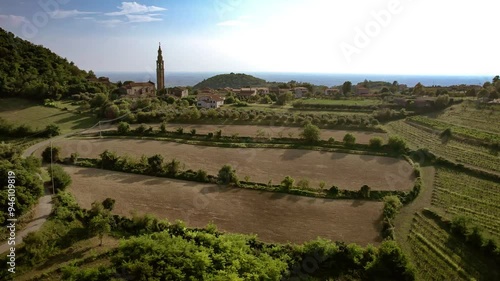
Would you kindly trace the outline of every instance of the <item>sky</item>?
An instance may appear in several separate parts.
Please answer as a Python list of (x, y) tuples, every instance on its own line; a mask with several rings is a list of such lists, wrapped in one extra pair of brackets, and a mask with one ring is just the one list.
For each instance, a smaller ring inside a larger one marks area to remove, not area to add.
[(166, 72), (273, 72), (438, 75), (498, 75), (500, 68), (498, 32), (500, 3), (486, 0), (465, 1), (395, 0), (221, 0), (141, 0), (129, 2), (110, 0), (0, 0), (0, 26), (22, 38), (44, 46), (75, 63), (81, 68), (95, 71), (154, 72), (158, 46), (161, 41)]

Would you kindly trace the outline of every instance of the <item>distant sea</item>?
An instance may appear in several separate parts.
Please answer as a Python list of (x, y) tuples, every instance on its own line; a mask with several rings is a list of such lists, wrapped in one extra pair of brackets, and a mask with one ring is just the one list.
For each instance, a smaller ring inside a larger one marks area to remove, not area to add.
[[(259, 72), (245, 72), (245, 73), (265, 80), (269, 82), (288, 82), (292, 80), (299, 82), (307, 82), (316, 85), (334, 86), (341, 85), (346, 81), (350, 81), (354, 84), (364, 81), (365, 79), (375, 81), (385, 81), (389, 82), (398, 81), (399, 84), (406, 84), (411, 87), (419, 82), (426, 86), (431, 86), (436, 85), (443, 86), (458, 85), (462, 84), (471, 85), (483, 85), (484, 82), (492, 80), (493, 76), (434, 76), (412, 75), (388, 75), (366, 74), (330, 74), (320, 73), (316, 74), (312, 73), (281, 73)], [(219, 72), (165, 72), (166, 85), (170, 87), (175, 86), (193, 86), (202, 81), (215, 75), (224, 74)], [(151, 80), (156, 83), (156, 74), (144, 72), (96, 72), (96, 75), (109, 77), (111, 81), (115, 82), (120, 81), (133, 81), (138, 82)]]

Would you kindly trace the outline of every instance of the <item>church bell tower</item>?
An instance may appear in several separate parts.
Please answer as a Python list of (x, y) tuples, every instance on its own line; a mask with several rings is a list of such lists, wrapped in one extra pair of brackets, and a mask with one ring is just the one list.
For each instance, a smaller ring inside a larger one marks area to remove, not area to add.
[(161, 43), (160, 43), (158, 51), (157, 64), (157, 91), (160, 91), (164, 89), (165, 88), (164, 67), (164, 62), (162, 54), (161, 45)]

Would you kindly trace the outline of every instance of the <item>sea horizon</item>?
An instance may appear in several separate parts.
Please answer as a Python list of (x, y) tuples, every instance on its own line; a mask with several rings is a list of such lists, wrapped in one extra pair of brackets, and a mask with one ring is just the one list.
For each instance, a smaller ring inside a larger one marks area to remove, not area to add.
[[(466, 85), (477, 85), (482, 86), (485, 82), (490, 81), (494, 75), (489, 76), (485, 75), (427, 75), (405, 74), (370, 74), (310, 73), (288, 72), (233, 72), (236, 73), (244, 73), (271, 82), (288, 82), (292, 80), (299, 82), (307, 82), (315, 85), (334, 86), (342, 85), (346, 81), (350, 81), (354, 84), (361, 82), (365, 80), (391, 82), (396, 81), (400, 84), (406, 84), (411, 87), (420, 82), (425, 86), (448, 86), (465, 84)], [(193, 86), (202, 81), (216, 75), (223, 74), (228, 74), (231, 72), (217, 72), (165, 72), (165, 83), (167, 87), (180, 86)], [(112, 82), (125, 81), (143, 82), (148, 81), (156, 82), (156, 73), (146, 72), (114, 71), (95, 71), (97, 76), (102, 76), (109, 77)]]

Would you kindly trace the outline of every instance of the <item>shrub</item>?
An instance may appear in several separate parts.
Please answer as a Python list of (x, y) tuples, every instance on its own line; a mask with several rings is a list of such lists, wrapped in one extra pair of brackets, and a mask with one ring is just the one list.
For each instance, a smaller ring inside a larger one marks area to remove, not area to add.
[(306, 142), (310, 143), (314, 143), (320, 140), (320, 128), (310, 123), (308, 123), (304, 126), (303, 130), (300, 135)]
[(105, 169), (110, 169), (112, 170), (116, 168), (116, 165), (119, 159), (119, 158), (116, 154), (116, 153), (105, 150), (104, 152), (100, 154), (100, 163), (102, 168)]
[(196, 173), (196, 180), (202, 182), (208, 182), (208, 173), (206, 171), (199, 169)]
[(351, 146), (355, 144), (356, 138), (350, 133), (348, 133), (344, 136), (343, 141), (346, 146)]
[(371, 138), (369, 142), (369, 146), (374, 149), (378, 149), (382, 147), (382, 142), (383, 142), (381, 138), (379, 137), (373, 137), (375, 138)]
[(229, 165), (225, 165), (219, 170), (218, 175), (218, 179), (219, 183), (224, 184), (229, 184), (231, 183), (238, 184), (238, 179), (236, 175), (236, 171)]
[(162, 133), (166, 133), (167, 131), (167, 127), (165, 122), (163, 122), (160, 127), (160, 132)]
[(390, 137), (387, 144), (390, 149), (397, 153), (402, 153), (406, 152), (408, 148), (406, 142), (401, 137), (395, 136), (391, 136), (393, 137)]
[[(42, 153), (42, 158), (43, 162), (49, 163), (53, 162), (56, 163), (60, 161), (60, 148), (58, 147), (52, 146), (54, 147), (48, 146)], [(51, 156), (52, 154), (52, 158), (51, 160)]]
[(292, 188), (293, 188), (294, 180), (294, 179), (289, 176), (286, 176), (282, 181), (281, 183), (282, 187), (286, 190), (288, 190)]
[(129, 123), (125, 122), (120, 122), (118, 126), (118, 129), (117, 130), (119, 134), (126, 134), (130, 132), (130, 127)]
[(175, 158), (171, 160), (166, 166), (167, 173), (174, 176), (180, 171), (181, 167), (181, 162)]
[(54, 188), (56, 192), (58, 192), (63, 191), (66, 187), (70, 185), (72, 181), (71, 177), (65, 172), (61, 166), (57, 165), (52, 165), (48, 170), (50, 175), (53, 180)]
[(147, 128), (145, 124), (141, 124), (141, 125), (137, 127), (134, 131), (136, 133), (140, 134), (144, 134), (146, 132)]
[(52, 137), (60, 135), (60, 129), (57, 125), (53, 124), (49, 124), (51, 125), (47, 125), (45, 129), (44, 134), (47, 137)]
[(194, 128), (190, 130), (191, 135), (194, 135), (192, 136), (196, 135), (197, 132), (196, 129), (194, 129)]
[(371, 189), (368, 185), (364, 185), (360, 188), (359, 193), (362, 198), (370, 198), (370, 193)]
[(301, 179), (297, 184), (297, 188), (298, 187), (301, 189), (306, 189), (310, 188), (309, 180), (305, 179)]
[(184, 133), (184, 129), (181, 127), (180, 127), (176, 129), (176, 133), (179, 134), (183, 134)]
[(76, 164), (78, 160), (79, 155), (77, 154), (79, 153), (71, 153), (70, 158), (70, 160), (72, 164)]

